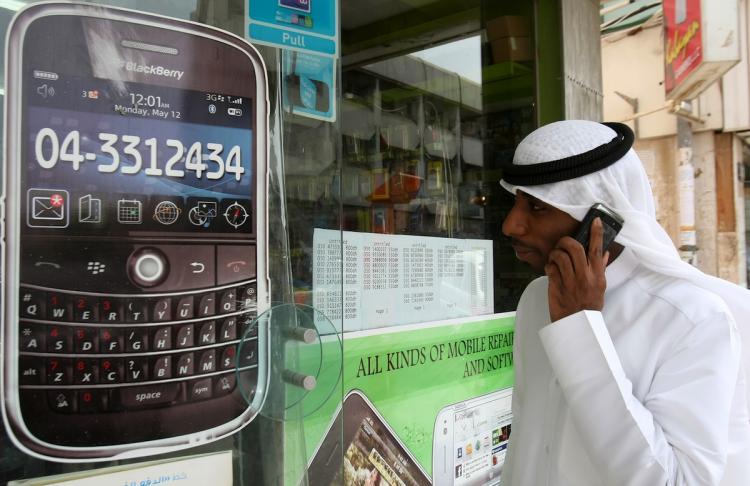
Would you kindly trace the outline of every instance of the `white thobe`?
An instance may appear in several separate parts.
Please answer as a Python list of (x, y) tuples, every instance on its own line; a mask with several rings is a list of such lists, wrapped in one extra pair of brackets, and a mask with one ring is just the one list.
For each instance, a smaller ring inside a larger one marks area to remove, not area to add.
[(721, 299), (685, 281), (662, 276), (641, 267), (632, 252), (627, 249), (606, 268), (607, 287), (603, 311), (582, 311), (550, 324), (546, 276), (530, 283), (519, 302), (514, 348), (516, 381), (513, 396), (513, 421), (509, 449), (502, 480), (503, 486), (619, 486), (701, 485), (750, 486), (750, 433), (743, 375), (740, 371), (740, 344), (735, 324)]

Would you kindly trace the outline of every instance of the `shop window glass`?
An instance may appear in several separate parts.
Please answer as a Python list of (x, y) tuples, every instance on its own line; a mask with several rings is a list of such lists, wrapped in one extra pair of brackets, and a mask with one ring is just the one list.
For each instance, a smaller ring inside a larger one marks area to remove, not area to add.
[[(510, 162), (516, 144), (538, 124), (536, 50), (533, 25), (535, 2), (476, 0), (453, 1), (341, 0), (341, 57), (337, 66), (333, 98), (338, 105), (336, 122), (329, 122), (288, 113), (277, 98), (284, 83), (281, 51), (260, 46), (269, 74), (271, 161), (282, 175), (273, 181), (269, 205), (278, 217), (269, 222), (269, 260), (273, 262), (273, 304), (305, 304), (316, 307), (315, 319), (329, 322), (324, 337), (335, 344), (336, 331), (352, 331), (514, 310), (521, 292), (533, 275), (517, 261), (500, 228), (513, 199), (499, 187), (503, 164)], [(326, 431), (342, 435), (342, 417), (333, 418), (342, 400), (341, 369), (331, 364), (330, 375), (318, 378), (319, 390), (327, 385), (327, 403), (289, 412), (298, 414), (288, 423), (274, 416), (256, 420), (241, 432), (206, 446), (186, 450), (183, 454), (232, 449), (235, 484), (297, 484)], [(102, 0), (95, 3), (170, 16), (215, 26), (243, 36), (246, 2), (239, 0)], [(135, 460), (94, 464), (56, 463), (39, 460), (20, 452), (4, 434), (0, 439), (0, 478), (6, 481), (139, 462)], [(4, 34), (15, 10), (32, 1), (0, 1), (0, 32)], [(420, 440), (425, 431), (407, 428), (410, 442), (421, 445), (417, 457), (427, 469), (432, 450)], [(378, 298), (411, 310), (400, 315), (380, 313)], [(369, 267), (347, 258), (350, 253), (367, 249)], [(345, 474), (340, 452), (327, 467)], [(288, 394), (280, 400), (296, 405), (301, 395)], [(438, 293), (448, 302), (443, 308)]]
[[(356, 41), (344, 46), (342, 81), (340, 198), (342, 230), (364, 245), (389, 238), (352, 235), (357, 233), (415, 237), (390, 240), (402, 254), (371, 254), (372, 268), (364, 268), (364, 284), (375, 287), (370, 296), (390, 295), (377, 289), (379, 282), (402, 300), (398, 320), (377, 319), (378, 308), (365, 302), (358, 307), (364, 319), (343, 321), (344, 331), (514, 310), (521, 292), (532, 276), (517, 260), (501, 230), (502, 221), (513, 199), (499, 187), (503, 164), (509, 163), (518, 142), (537, 125), (535, 59), (531, 11), (503, 2), (469, 2), (466, 6), (478, 15), (461, 28), (445, 28), (437, 32), (423, 32), (429, 19), (397, 2), (391, 2), (391, 22), (376, 17), (363, 25), (365, 14), (353, 14), (349, 33), (344, 15), (342, 36)], [(466, 245), (487, 248), (491, 255), (484, 264), (477, 255), (457, 266), (474, 273), (460, 284), (454, 277), (462, 270), (449, 264), (445, 245), (462, 248)], [(375, 48), (360, 33), (371, 25), (384, 29), (379, 37), (395, 39)], [(397, 35), (401, 30), (438, 40), (415, 49)], [(421, 237), (429, 251), (441, 252), (434, 269), (422, 253), (409, 246)], [(442, 7), (440, 2), (431, 2), (421, 13)], [(416, 22), (405, 29), (406, 18)], [(391, 262), (398, 262), (402, 267), (394, 270)], [(377, 60), (365, 63), (367, 54)]]

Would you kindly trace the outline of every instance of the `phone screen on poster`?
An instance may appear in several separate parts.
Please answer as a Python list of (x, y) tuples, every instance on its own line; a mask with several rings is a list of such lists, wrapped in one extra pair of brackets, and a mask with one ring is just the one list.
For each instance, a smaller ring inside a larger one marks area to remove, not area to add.
[(462, 402), (443, 408), (437, 417), (433, 445), (433, 476), (436, 484), (451, 484), (455, 486), (466, 486), (499, 485), (511, 430), (511, 390), (503, 390)]
[(428, 486), (433, 484), (429, 477), (370, 401), (362, 392), (355, 390), (347, 395), (343, 402), (344, 417), (342, 432), (340, 411), (310, 463), (308, 474), (309, 483), (322, 486), (360, 484), (384, 484), (414, 486)]

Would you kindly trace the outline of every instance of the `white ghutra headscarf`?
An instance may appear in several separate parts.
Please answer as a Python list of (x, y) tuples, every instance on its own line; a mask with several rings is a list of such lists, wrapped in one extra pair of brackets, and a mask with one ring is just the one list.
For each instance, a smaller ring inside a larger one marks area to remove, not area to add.
[[(512, 177), (505, 177), (500, 184), (513, 195), (519, 189), (581, 221), (593, 203), (603, 203), (622, 216), (625, 222), (615, 241), (632, 250), (643, 266), (657, 273), (687, 280), (721, 298), (726, 304), (733, 316), (742, 340), (742, 361), (745, 376), (750, 376), (750, 291), (732, 283), (703, 273), (681, 259), (672, 241), (656, 219), (654, 201), (650, 185), (641, 161), (633, 149), (629, 149), (620, 159), (602, 169), (571, 179), (532, 185), (516, 185), (506, 181)], [(619, 133), (606, 125), (589, 121), (569, 120), (552, 123), (539, 128), (524, 139), (517, 148), (513, 162), (514, 166), (529, 166), (572, 157), (591, 151), (612, 141)], [(745, 383), (750, 397), (750, 387)]]

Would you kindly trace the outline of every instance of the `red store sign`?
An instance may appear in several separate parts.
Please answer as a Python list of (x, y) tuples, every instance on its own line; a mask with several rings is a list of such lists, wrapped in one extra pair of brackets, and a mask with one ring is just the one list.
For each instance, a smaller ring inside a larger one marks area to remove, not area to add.
[(704, 57), (702, 39), (701, 0), (663, 0), (663, 5), (665, 32), (665, 88), (667, 95), (683, 82), (701, 63)]

